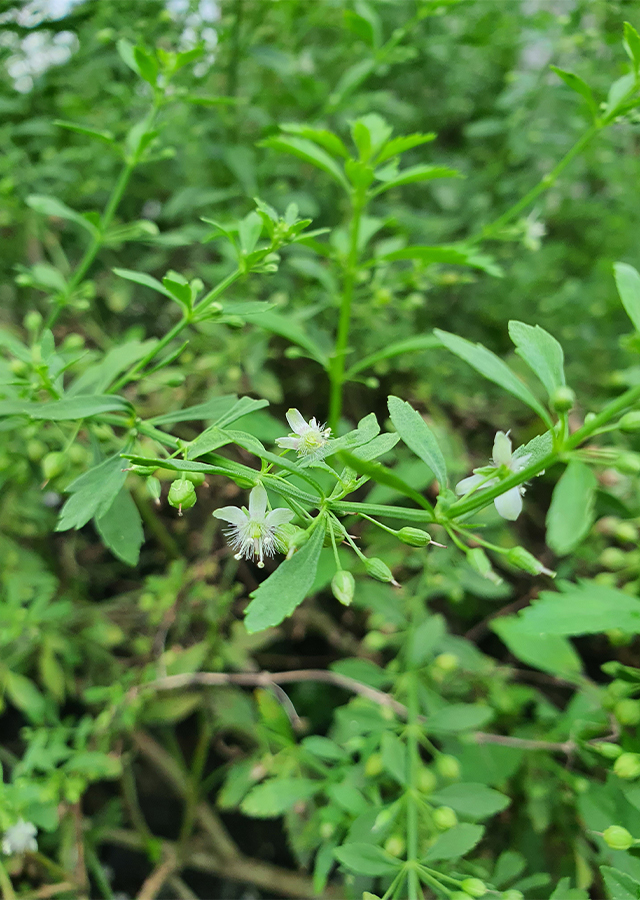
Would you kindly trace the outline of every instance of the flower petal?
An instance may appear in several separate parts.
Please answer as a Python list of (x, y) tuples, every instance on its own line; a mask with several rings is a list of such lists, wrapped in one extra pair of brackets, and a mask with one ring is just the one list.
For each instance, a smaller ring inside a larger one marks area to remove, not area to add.
[(286, 414), (286, 418), (289, 425), (294, 433), (301, 435), (305, 433), (309, 430), (309, 426), (299, 411), (294, 408), (290, 408)]
[(522, 497), (520, 491), (520, 487), (518, 486), (510, 489), (503, 494), (495, 498), (494, 502), (499, 515), (508, 520), (513, 521), (517, 519), (523, 507)]
[(228, 522), (234, 525), (241, 527), (247, 524), (249, 518), (245, 512), (239, 508), (234, 506), (228, 506), (215, 510), (212, 515), (217, 518)]
[(275, 443), (281, 448), (287, 449), (298, 450), (300, 445), (301, 438), (297, 437), (285, 437), (276, 439)]
[(292, 518), (294, 518), (295, 514), (292, 510), (284, 508), (276, 508), (267, 514), (265, 521), (266, 528), (275, 528), (283, 524), (290, 522)]
[(494, 441), (492, 458), (495, 466), (505, 465), (509, 465), (512, 455), (512, 444), (511, 440), (505, 432), (497, 431)]
[(465, 494), (473, 489), (485, 480), (485, 476), (478, 474), (474, 474), (460, 481), (455, 487), (455, 492), (459, 495)]
[(266, 489), (260, 483), (252, 489), (249, 496), (249, 519), (257, 521), (264, 521), (268, 501)]

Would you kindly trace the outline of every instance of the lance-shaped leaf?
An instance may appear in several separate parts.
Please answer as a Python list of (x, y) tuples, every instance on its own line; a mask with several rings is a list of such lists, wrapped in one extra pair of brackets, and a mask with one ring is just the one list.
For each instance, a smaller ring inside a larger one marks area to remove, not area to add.
[(95, 519), (96, 528), (103, 542), (115, 556), (130, 566), (135, 566), (138, 562), (141, 546), (144, 540), (144, 536), (140, 513), (128, 490), (122, 488), (106, 511)]
[(391, 420), (403, 441), (433, 472), (441, 488), (445, 488), (447, 484), (447, 475), (445, 459), (429, 427), (422, 417), (409, 403), (394, 396), (388, 396), (388, 406)]
[(71, 221), (88, 231), (92, 236), (96, 236), (98, 232), (97, 228), (86, 218), (82, 215), (69, 207), (61, 201), (55, 198), (41, 195), (29, 195), (26, 200), (27, 204), (37, 212), (43, 215)]
[(26, 415), (33, 419), (53, 421), (76, 420), (93, 417), (106, 412), (132, 412), (132, 406), (128, 401), (121, 397), (109, 395), (81, 395), (72, 398), (44, 403), (8, 400), (0, 402), (0, 417), (6, 415)]
[(453, 859), (461, 857), (470, 851), (481, 839), (484, 833), (484, 827), (477, 825), (463, 823), (453, 827), (439, 836), (435, 842), (429, 849), (423, 860), (427, 863), (443, 860)]
[(438, 329), (433, 329), (435, 333), (445, 347), (468, 363), (489, 380), (500, 386), (529, 406), (552, 428), (553, 423), (547, 411), (524, 383), (520, 381), (508, 366), (497, 356), (481, 344), (474, 344), (467, 340), (458, 336)]
[(272, 575), (263, 582), (251, 595), (252, 599), (246, 610), (245, 625), (249, 633), (254, 633), (279, 624), (301, 604), (313, 586), (325, 534), (324, 521), (319, 521), (314, 529), (308, 541), (288, 559), (281, 563)]
[(559, 388), (565, 385), (564, 362), (564, 355), (562, 347), (554, 337), (539, 326), (531, 326), (519, 321), (511, 320), (508, 325), (510, 337), (516, 346), (516, 353), (523, 359), (544, 385), (550, 397)]
[(561, 69), (551, 64), (550, 68), (574, 91), (583, 97), (587, 102), (590, 111), (594, 119), (597, 115), (597, 104), (594, 98), (592, 90), (585, 81), (574, 73)]
[(463, 177), (458, 171), (444, 166), (436, 166), (423, 164), (409, 167), (401, 171), (395, 176), (379, 185), (370, 192), (374, 197), (388, 190), (408, 184), (443, 178), (458, 177)]
[(595, 494), (597, 486), (597, 480), (591, 469), (580, 460), (571, 460), (566, 469), (554, 488), (551, 504), (546, 519), (547, 530), (546, 537), (547, 544), (557, 554), (564, 557), (577, 547), (590, 530), (594, 517)]
[(321, 147), (306, 138), (280, 135), (262, 141), (258, 145), (290, 153), (322, 170), (328, 174), (339, 184), (349, 192), (350, 186), (343, 172), (333, 158)]
[(114, 501), (126, 479), (125, 461), (117, 454), (91, 469), (73, 482), (67, 489), (71, 494), (61, 509), (55, 531), (64, 531), (72, 528), (79, 529), (89, 521), (93, 516), (100, 517), (106, 513)]
[(617, 289), (622, 303), (636, 330), (640, 332), (640, 275), (634, 267), (628, 264), (621, 262), (614, 263), (614, 272)]

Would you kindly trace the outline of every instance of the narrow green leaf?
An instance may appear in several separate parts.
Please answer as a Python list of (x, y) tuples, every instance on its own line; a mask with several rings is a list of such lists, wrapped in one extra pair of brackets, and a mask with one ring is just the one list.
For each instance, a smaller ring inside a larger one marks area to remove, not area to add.
[(329, 175), (349, 193), (350, 186), (343, 172), (333, 158), (323, 149), (311, 141), (304, 138), (296, 137), (277, 136), (261, 141), (259, 145), (284, 152), (290, 153), (322, 170)]
[(406, 339), (401, 341), (393, 342), (386, 347), (379, 350), (363, 358), (357, 363), (350, 367), (345, 374), (345, 379), (351, 379), (358, 373), (369, 368), (386, 359), (404, 355), (413, 352), (418, 352), (440, 346), (440, 342), (434, 335), (422, 335), (420, 336)]
[(395, 156), (402, 154), (408, 150), (432, 141), (436, 138), (436, 134), (432, 132), (430, 133), (417, 133), (405, 136), (399, 136), (388, 141), (376, 159), (377, 165)]
[(273, 333), (283, 337), (307, 351), (311, 357), (315, 360), (324, 368), (328, 368), (328, 356), (321, 346), (308, 335), (303, 326), (294, 319), (277, 312), (261, 312), (257, 315), (249, 314), (244, 316), (246, 321)]
[(65, 220), (71, 221), (85, 229), (93, 236), (97, 235), (98, 230), (89, 220), (79, 213), (73, 210), (61, 201), (55, 198), (41, 195), (31, 194), (26, 199), (27, 205), (42, 215), (58, 218)]
[(141, 546), (144, 540), (144, 535), (140, 513), (128, 490), (122, 488), (107, 510), (95, 519), (96, 528), (103, 542), (117, 558), (131, 566), (137, 565)]
[(135, 57), (133, 45), (128, 40), (121, 38), (116, 43), (116, 48), (120, 57), (127, 66), (138, 75), (140, 75), (140, 71)]
[(64, 531), (72, 528), (79, 529), (95, 515), (99, 517), (107, 511), (126, 480), (125, 461), (117, 454), (77, 478), (67, 489), (72, 494), (62, 507), (55, 531)]
[(289, 811), (296, 803), (310, 799), (321, 788), (321, 783), (307, 778), (281, 777), (267, 780), (256, 786), (248, 793), (240, 805), (241, 810), (247, 815), (256, 818), (275, 818)]
[(140, 76), (146, 81), (153, 86), (156, 84), (158, 72), (158, 64), (156, 60), (148, 50), (140, 45), (133, 46), (133, 54)]
[(401, 249), (383, 254), (370, 261), (364, 265), (375, 265), (382, 261), (389, 262), (403, 260), (416, 259), (426, 264), (436, 263), (463, 264), (467, 263), (468, 255), (456, 248), (444, 246), (418, 245), (412, 245)]
[(381, 741), (381, 754), (383, 766), (387, 773), (401, 785), (407, 785), (407, 763), (406, 746), (396, 735), (388, 731), (383, 733)]
[(53, 421), (78, 420), (98, 415), (107, 412), (131, 412), (132, 408), (130, 403), (122, 397), (107, 395), (86, 395), (45, 403), (31, 403), (27, 401), (0, 401), (0, 416), (7, 415), (26, 415), (33, 419)]
[(334, 133), (325, 129), (314, 128), (307, 125), (292, 123), (287, 123), (280, 126), (283, 131), (311, 141), (321, 145), (323, 148), (336, 157), (340, 157), (347, 159), (349, 156), (348, 150), (342, 140)]
[(511, 320), (508, 325), (510, 337), (515, 345), (517, 354), (523, 359), (544, 385), (550, 397), (560, 387), (565, 386), (564, 361), (564, 354), (560, 343), (551, 335), (539, 326), (531, 326), (519, 321)]
[(634, 27), (628, 22), (624, 22), (624, 35), (623, 44), (633, 64), (636, 74), (640, 68), (640, 36)]
[(571, 72), (563, 70), (553, 65), (549, 65), (552, 70), (564, 81), (567, 86), (580, 95), (586, 100), (592, 115), (595, 119), (598, 109), (591, 88), (582, 78)]
[(437, 861), (453, 859), (461, 857), (467, 853), (483, 838), (484, 828), (478, 825), (463, 823), (453, 827), (438, 837), (436, 841), (429, 849), (423, 861), (427, 863)]
[(570, 680), (580, 675), (582, 668), (581, 660), (570, 641), (563, 636), (550, 634), (538, 635), (532, 634), (530, 630), (522, 631), (521, 618), (514, 616), (503, 616), (495, 618), (489, 626), (500, 638), (514, 656), (523, 662), (550, 674)]
[(640, 633), (640, 600), (620, 590), (603, 586), (588, 580), (582, 580), (575, 584), (566, 583), (562, 585), (562, 593), (545, 591), (528, 607), (519, 614), (519, 629), (522, 634), (576, 635), (598, 633), (614, 628), (631, 633)]
[(394, 396), (388, 396), (388, 406), (391, 420), (405, 444), (432, 470), (442, 490), (447, 484), (447, 475), (445, 459), (429, 427), (422, 417), (409, 403)]
[(640, 273), (631, 265), (621, 262), (616, 262), (614, 265), (614, 272), (617, 289), (622, 303), (626, 311), (634, 326), (635, 330), (640, 332)]
[(166, 288), (159, 280), (148, 274), (121, 268), (115, 268), (111, 270), (120, 277), (133, 282), (150, 288), (162, 294), (170, 299), (174, 300), (175, 298), (171, 291)]
[(254, 633), (278, 624), (287, 617), (303, 602), (314, 582), (325, 533), (324, 521), (319, 521), (307, 543), (290, 558), (281, 563), (278, 567), (251, 595), (252, 599), (246, 610), (245, 625), (249, 633)]
[(356, 842), (345, 844), (334, 851), (335, 857), (341, 864), (354, 873), (373, 877), (396, 874), (402, 862), (387, 854), (380, 848), (371, 844)]
[(239, 222), (238, 230), (241, 249), (245, 255), (251, 254), (254, 249), (261, 234), (263, 226), (262, 218), (254, 210)]
[(203, 403), (165, 414), (146, 420), (152, 425), (170, 425), (185, 421), (208, 420), (216, 421), (231, 409), (238, 399), (236, 394), (218, 396)]
[(448, 806), (461, 815), (474, 820), (480, 820), (496, 814), (506, 808), (511, 802), (509, 797), (481, 783), (456, 783), (444, 787), (430, 795), (429, 802)]
[(65, 397), (69, 398), (87, 394), (101, 394), (108, 389), (118, 375), (135, 363), (149, 352), (157, 342), (156, 338), (141, 342), (135, 339), (114, 347), (97, 363), (88, 367), (83, 373), (70, 384), (66, 391)]
[(10, 671), (6, 674), (4, 685), (7, 695), (12, 704), (23, 713), (33, 724), (42, 724), (46, 716), (46, 700), (32, 680), (16, 672)]
[(622, 113), (627, 105), (622, 103), (630, 93), (635, 84), (636, 79), (635, 74), (630, 72), (613, 82), (609, 90), (607, 100), (606, 115), (616, 112)]
[(75, 124), (64, 120), (54, 120), (53, 124), (57, 126), (85, 136), (92, 137), (110, 145), (115, 143), (114, 135), (108, 131), (102, 131)]
[(428, 717), (426, 727), (429, 732), (455, 733), (483, 727), (492, 719), (493, 713), (490, 707), (478, 704), (453, 703), (436, 712)]
[(458, 177), (463, 177), (457, 170), (442, 166), (427, 165), (423, 164), (409, 167), (399, 172), (397, 176), (379, 185), (370, 192), (373, 197), (389, 190), (395, 188), (411, 183), (427, 181), (443, 178)]
[(474, 344), (467, 340), (456, 335), (435, 328), (434, 332), (445, 347), (468, 363), (485, 377), (515, 396), (535, 411), (551, 429), (553, 423), (547, 411), (537, 400), (526, 385), (522, 383), (502, 360), (481, 344)]
[(567, 555), (579, 545), (591, 528), (594, 518), (595, 496), (597, 485), (597, 479), (590, 467), (578, 460), (571, 460), (563, 474), (555, 486), (546, 519), (546, 543), (559, 556)]

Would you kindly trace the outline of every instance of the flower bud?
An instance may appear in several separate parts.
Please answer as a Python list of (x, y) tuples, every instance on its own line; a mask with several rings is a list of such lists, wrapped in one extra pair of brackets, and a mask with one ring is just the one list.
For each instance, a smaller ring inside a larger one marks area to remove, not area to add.
[(511, 888), (505, 891), (500, 894), (501, 900), (524, 900), (524, 896), (522, 892), (516, 889)]
[(38, 311), (32, 310), (25, 315), (23, 322), (25, 329), (30, 332), (36, 332), (42, 324), (43, 320), (42, 315)]
[(383, 767), (382, 757), (380, 753), (372, 753), (367, 759), (365, 764), (364, 771), (366, 778), (374, 778), (382, 773)]
[(555, 390), (551, 396), (550, 401), (551, 408), (558, 413), (565, 413), (572, 409), (575, 403), (575, 394), (573, 390), (567, 386), (561, 386)]
[(430, 794), (435, 790), (437, 783), (437, 779), (434, 773), (431, 769), (424, 767), (420, 768), (418, 775), (417, 786), (419, 791), (424, 794)]
[(442, 831), (445, 831), (453, 827), (459, 823), (455, 812), (451, 807), (443, 806), (434, 810), (433, 815), (433, 820), (435, 827)]
[(523, 547), (518, 546), (511, 549), (507, 554), (507, 560), (516, 567), (532, 575), (546, 574), (551, 577), (555, 577), (555, 572), (547, 568)]
[(617, 424), (620, 430), (626, 433), (632, 433), (640, 430), (640, 410), (633, 410), (623, 415)]
[(484, 882), (477, 878), (465, 878), (461, 884), (461, 888), (465, 893), (474, 898), (481, 898), (487, 893), (488, 889)]
[(615, 717), (621, 725), (630, 726), (637, 725), (640, 721), (640, 702), (629, 698), (618, 700), (615, 705), (613, 711)]
[(184, 477), (188, 480), (195, 486), (199, 486), (203, 484), (205, 480), (205, 474), (201, 472), (185, 472)]
[(436, 758), (435, 765), (438, 773), (444, 778), (451, 781), (460, 779), (461, 773), (460, 765), (456, 757), (446, 754), (441, 754)]
[(168, 501), (171, 506), (178, 509), (181, 516), (183, 509), (189, 509), (195, 505), (197, 497), (192, 482), (183, 477), (172, 482), (169, 490)]
[(621, 826), (611, 825), (603, 832), (603, 838), (605, 842), (611, 849), (620, 850), (627, 850), (633, 845), (634, 841), (633, 837), (627, 829)]
[(444, 674), (449, 674), (457, 670), (460, 664), (459, 658), (455, 654), (449, 653), (441, 653), (433, 661), (432, 667)]
[(58, 476), (64, 472), (67, 466), (67, 459), (65, 454), (60, 451), (49, 452), (42, 460), (41, 465), (44, 477), (48, 481)]
[(380, 558), (369, 558), (364, 561), (365, 569), (368, 575), (383, 582), (389, 582), (397, 586), (399, 585), (395, 580), (391, 571), (385, 563)]
[(617, 540), (629, 543), (638, 543), (638, 527), (628, 520), (623, 521), (619, 521), (616, 525), (614, 533)]
[(41, 441), (35, 438), (27, 443), (26, 449), (28, 458), (33, 462), (37, 462), (42, 459), (47, 452), (47, 446)]
[(128, 468), (132, 473), (145, 477), (150, 476), (154, 474), (158, 467), (156, 466), (145, 466), (133, 464)]
[(637, 779), (640, 775), (640, 754), (628, 752), (623, 752), (616, 760), (613, 767), (614, 773), (619, 777), (628, 780)]
[(413, 547), (423, 547), (431, 543), (431, 537), (429, 533), (421, 529), (407, 526), (396, 532), (396, 536), (400, 541)]
[(615, 469), (624, 474), (637, 475), (640, 471), (640, 455), (632, 452), (624, 452), (619, 454), (614, 464)]
[(612, 571), (616, 571), (626, 568), (628, 564), (628, 555), (623, 549), (616, 547), (607, 547), (601, 553), (598, 562), (604, 567)]
[(341, 603), (346, 606), (350, 605), (353, 599), (355, 590), (355, 580), (351, 572), (341, 570), (336, 572), (332, 579), (331, 586), (333, 596)]
[(590, 745), (591, 748), (599, 753), (607, 759), (617, 759), (622, 753), (622, 748), (617, 744), (610, 742), (602, 741), (604, 742), (598, 742)]
[(478, 547), (467, 550), (467, 559), (472, 568), (480, 575), (497, 585), (501, 584), (502, 580), (495, 572), (492, 567), (489, 559), (483, 549)]
[(392, 834), (387, 840), (384, 845), (384, 848), (386, 852), (395, 857), (403, 857), (406, 849), (406, 843), (403, 837), (398, 834)]
[(12, 373), (18, 377), (24, 377), (28, 374), (30, 366), (24, 361), (19, 359), (15, 359), (10, 362), (9, 367)]
[(146, 479), (146, 487), (149, 494), (156, 503), (159, 503), (161, 494), (161, 486), (160, 482), (156, 477), (152, 476), (148, 476)]

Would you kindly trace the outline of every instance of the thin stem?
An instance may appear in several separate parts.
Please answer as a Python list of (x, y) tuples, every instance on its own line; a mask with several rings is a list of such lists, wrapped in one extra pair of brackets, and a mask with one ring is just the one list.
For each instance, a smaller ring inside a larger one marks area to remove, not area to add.
[[(407, 747), (407, 782), (406, 803), (407, 815), (406, 819), (408, 878), (408, 900), (420, 900), (422, 893), (417, 867), (419, 860), (419, 812), (416, 791), (420, 761), (419, 739), (420, 723), (418, 688), (418, 672), (407, 656), (406, 662), (408, 670), (407, 677), (407, 726), (405, 731)], [(410, 601), (409, 618), (409, 633), (404, 647), (413, 645), (412, 635), (416, 629), (415, 603)]]
[(330, 396), (329, 425), (335, 433), (341, 414), (345, 367), (345, 358), (348, 342), (351, 317), (351, 310), (357, 270), (358, 252), (358, 244), (361, 218), (364, 206), (364, 198), (353, 194), (352, 201), (352, 214), (350, 248), (345, 268), (342, 297), (339, 320), (333, 356), (329, 372), (330, 380)]
[(193, 755), (189, 780), (187, 785), (185, 810), (178, 843), (178, 857), (182, 856), (191, 835), (197, 816), (197, 809), (200, 797), (201, 783), (212, 734), (211, 724), (205, 718), (202, 722), (201, 732)]
[(0, 889), (2, 893), (2, 900), (16, 900), (16, 895), (11, 880), (3, 863), (0, 860)]

